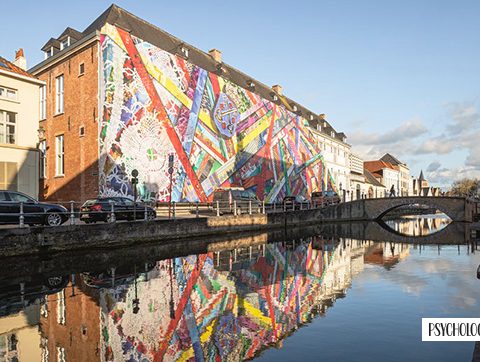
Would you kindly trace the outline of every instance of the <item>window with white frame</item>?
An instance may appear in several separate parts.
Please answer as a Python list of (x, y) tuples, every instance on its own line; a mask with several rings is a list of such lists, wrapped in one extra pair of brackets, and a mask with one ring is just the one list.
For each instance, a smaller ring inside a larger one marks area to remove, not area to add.
[(64, 112), (64, 76), (62, 75), (57, 77), (56, 78), (56, 114), (60, 114)]
[(64, 174), (64, 135), (60, 135), (56, 136), (56, 160), (55, 164), (56, 176), (63, 176)]
[(6, 87), (0, 86), (0, 97), (12, 100), (17, 100), (18, 91), (15, 89), (8, 88)]
[(44, 58), (46, 59), (52, 56), (53, 56), (53, 45), (51, 48), (44, 52)]
[(66, 48), (70, 45), (70, 37), (68, 37), (66, 38), (60, 42), (60, 50), (62, 50)]
[(40, 120), (42, 120), (46, 119), (46, 85), (44, 85), (40, 87)]
[(57, 322), (60, 324), (65, 325), (66, 320), (66, 316), (65, 295), (65, 290), (63, 290), (57, 293)]
[(39, 144), (40, 156), (40, 178), (46, 178), (47, 172), (47, 154), (46, 156), (47, 151), (47, 147), (46, 140), (42, 140)]
[(0, 143), (15, 144), (16, 142), (16, 126), (17, 114), (13, 112), (4, 111), (0, 110)]

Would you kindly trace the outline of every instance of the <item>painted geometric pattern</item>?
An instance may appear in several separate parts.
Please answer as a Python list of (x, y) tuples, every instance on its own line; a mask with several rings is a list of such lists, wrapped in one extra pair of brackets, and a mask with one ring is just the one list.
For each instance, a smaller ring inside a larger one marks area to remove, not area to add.
[[(239, 262), (227, 261), (219, 262), (214, 253), (181, 257), (157, 262), (156, 267), (135, 282), (108, 289), (102, 289), (100, 296), (102, 341), (101, 346), (102, 360), (109, 361), (225, 361), (239, 361), (251, 358), (270, 346), (277, 346), (301, 325), (310, 322), (315, 315), (322, 298), (328, 299), (337, 286), (339, 277), (335, 271), (338, 265), (344, 264), (338, 244), (325, 245), (320, 251), (312, 247), (313, 242), (305, 241), (292, 249), (280, 243), (265, 245), (265, 251)], [(131, 311), (134, 299), (138, 300), (140, 313), (136, 314)]]
[(144, 199), (170, 200), (168, 154), (174, 154), (171, 201), (211, 201), (213, 191), (220, 187), (238, 186), (248, 189), (267, 202), (279, 200), (289, 194), (309, 196), (311, 192), (334, 187), (334, 182), (325, 166), (319, 149), (317, 136), (311, 131), (306, 120), (287, 109), (288, 103), (282, 99), (286, 105), (278, 105), (223, 78), (131, 35), (122, 29), (106, 24), (101, 31), (103, 116), (100, 128), (100, 190), (103, 195), (131, 196), (133, 192), (130, 180), (132, 169), (139, 170), (138, 194)]

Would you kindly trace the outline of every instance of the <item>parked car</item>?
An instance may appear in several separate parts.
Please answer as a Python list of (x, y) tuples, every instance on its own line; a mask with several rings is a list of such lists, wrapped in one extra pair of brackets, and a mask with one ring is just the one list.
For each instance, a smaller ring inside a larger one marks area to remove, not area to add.
[(213, 200), (213, 205), (215, 209), (218, 201), (219, 210), (221, 214), (234, 212), (234, 205), (236, 205), (237, 210), (237, 214), (248, 213), (249, 209), (250, 202), (251, 202), (252, 212), (258, 212), (261, 207), (261, 203), (256, 196), (256, 195), (249, 191), (247, 191), (242, 188), (222, 188), (214, 191)]
[(21, 204), (23, 204), (24, 223), (30, 225), (41, 224), (49, 226), (58, 226), (65, 222), (69, 217), (69, 213), (67, 209), (60, 205), (41, 202), (25, 194), (16, 191), (0, 190), (0, 224), (18, 224), (19, 222)]
[(285, 196), (283, 200), (284, 209), (287, 210), (293, 210), (306, 209), (309, 207), (310, 203), (308, 199), (301, 195), (297, 195), (295, 196), (291, 195), (289, 196)]
[(324, 191), (312, 192), (311, 196), (311, 200), (312, 204), (317, 206), (322, 205), (327, 205), (336, 204), (340, 202), (341, 200), (337, 193), (335, 191), (331, 190), (326, 190), (328, 191)]
[(115, 220), (122, 220), (145, 219), (145, 207), (147, 214), (147, 219), (152, 220), (156, 218), (156, 211), (151, 207), (139, 202), (135, 202), (129, 198), (123, 197), (99, 197), (99, 198), (88, 200), (81, 206), (80, 212), (80, 219), (86, 223), (93, 223), (99, 221), (103, 221), (107, 222), (111, 221), (111, 215), (112, 203), (114, 208)]

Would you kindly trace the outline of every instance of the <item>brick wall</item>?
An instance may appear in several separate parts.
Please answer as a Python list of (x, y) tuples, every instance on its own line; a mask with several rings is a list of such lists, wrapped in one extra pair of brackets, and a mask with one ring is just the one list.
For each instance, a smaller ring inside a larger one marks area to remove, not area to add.
[[(98, 190), (98, 67), (98, 42), (95, 42), (87, 47), (75, 52), (62, 61), (44, 70), (38, 74), (39, 78), (47, 83), (47, 119), (40, 122), (40, 126), (45, 129), (45, 136), (47, 143), (47, 173), (46, 178), (40, 181), (40, 199), (52, 201), (66, 201), (73, 200), (82, 202), (89, 198), (97, 196)], [(64, 176), (55, 175), (55, 136), (64, 134)], [(64, 78), (64, 113), (55, 115), (56, 89), (56, 78), (63, 74)], [(84, 66), (84, 74), (80, 75), (80, 66), (83, 62)], [(80, 136), (80, 127), (84, 127), (84, 136)]]

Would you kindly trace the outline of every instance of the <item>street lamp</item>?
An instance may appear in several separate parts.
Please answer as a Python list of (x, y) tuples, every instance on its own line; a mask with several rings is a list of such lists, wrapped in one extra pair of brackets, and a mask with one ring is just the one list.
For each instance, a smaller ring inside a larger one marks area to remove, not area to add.
[(132, 176), (132, 177), (131, 181), (133, 190), (134, 198), (134, 203), (133, 207), (134, 215), (134, 220), (136, 220), (136, 209), (137, 191), (137, 186), (136, 186), (138, 183), (138, 174), (139, 174), (137, 169), (133, 169), (131, 174)]

